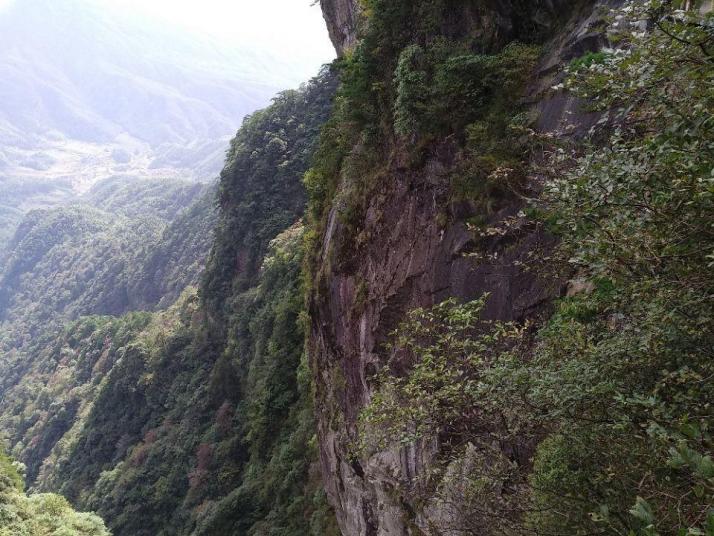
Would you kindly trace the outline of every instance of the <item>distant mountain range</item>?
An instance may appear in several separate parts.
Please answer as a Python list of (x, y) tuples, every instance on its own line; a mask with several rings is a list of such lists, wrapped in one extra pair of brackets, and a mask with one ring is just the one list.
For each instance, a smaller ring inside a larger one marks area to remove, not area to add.
[(99, 180), (118, 175), (206, 180), (215, 176), (222, 166), (228, 141), (245, 115), (266, 105), (275, 93), (306, 77), (298, 67), (262, 51), (227, 49), (208, 39), (99, 7), (88, 0), (19, 0), (0, 12), (0, 227), (0, 245), (9, 235), (22, 214), (31, 209), (57, 205), (88, 189)]

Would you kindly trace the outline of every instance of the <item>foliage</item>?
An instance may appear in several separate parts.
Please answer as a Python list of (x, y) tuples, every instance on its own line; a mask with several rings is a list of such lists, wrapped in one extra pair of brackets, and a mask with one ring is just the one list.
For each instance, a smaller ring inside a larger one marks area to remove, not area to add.
[[(391, 362), (377, 376), (376, 393), (361, 416), (361, 433), (365, 449), (381, 450), (395, 443), (409, 445), (420, 439), (440, 434), (461, 443), (468, 430), (477, 426), (476, 422), (484, 417), (475, 403), (483, 398), (483, 375), (500, 353), (522, 338), (522, 331), (512, 325), (497, 324), (480, 319), (486, 297), (462, 305), (451, 299), (430, 308), (412, 310), (406, 319), (392, 335), (393, 341), (388, 348), (393, 356)], [(496, 423), (478, 423), (480, 428)]]
[[(329, 112), (334, 77), (326, 72), (300, 90), (280, 95), (272, 106), (247, 121), (236, 140), (220, 185), (218, 214), (213, 210), (215, 189), (207, 189), (188, 209), (176, 212), (170, 222), (157, 221), (155, 236), (149, 239), (130, 232), (115, 246), (119, 227), (147, 223), (81, 207), (53, 213), (36, 212), (27, 228), (26, 252), (37, 252), (36, 259), (21, 265), (22, 292), (14, 288), (4, 344), (0, 423), (17, 457), (27, 463), (27, 482), (33, 489), (62, 492), (75, 506), (100, 512), (116, 535), (141, 536), (204, 534), (336, 535), (335, 519), (322, 491), (318, 473), (309, 377), (303, 355), (301, 264), (303, 229), (297, 223), (305, 204), (300, 180), (316, 140), (320, 125)], [(118, 316), (85, 316), (95, 304), (106, 305), (104, 291), (126, 291), (125, 282), (143, 299), (163, 309), (152, 313), (134, 312)], [(97, 203), (121, 213), (148, 205), (147, 212), (158, 211), (155, 188), (148, 186), (134, 197), (112, 187), (95, 192)], [(207, 245), (217, 219), (216, 241), (206, 275), (206, 287), (184, 289), (202, 263), (193, 253)], [(86, 263), (98, 265), (80, 281), (71, 280), (79, 295), (56, 308), (50, 307), (70, 276)], [(36, 318), (68, 319), (76, 314), (81, 317), (65, 329), (39, 323)], [(251, 262), (240, 262), (234, 246), (256, 256)], [(30, 302), (38, 315), (23, 315), (19, 304)], [(32, 281), (48, 296), (33, 293), (31, 301), (18, 298), (33, 291)], [(222, 295), (210, 294), (214, 284), (220, 286)], [(118, 267), (107, 275), (103, 263)], [(31, 327), (38, 336), (23, 337)]]
[(23, 217), (22, 211), (6, 204), (2, 204), (0, 207), (0, 266), (2, 266), (5, 260), (7, 244), (11, 241), (15, 229)]
[(136, 313), (120, 319), (105, 317), (86, 317), (73, 324), (65, 333), (52, 338), (49, 334), (26, 349), (27, 354), (33, 356), (32, 362), (26, 365), (17, 384), (5, 387), (3, 398), (3, 410), (0, 416), (0, 423), (13, 447), (13, 454), (27, 465), (26, 477), (29, 483), (40, 483), (46, 489), (50, 488), (47, 483), (58, 461), (67, 456), (93, 402), (103, 386), (105, 375), (112, 370), (120, 356), (122, 348), (140, 333), (149, 322), (149, 314)]
[[(533, 337), (520, 328), (521, 342), (501, 351), (499, 343), (482, 347), (482, 342), (508, 328), (495, 324), (468, 334), (481, 303), (458, 305), (449, 301), (426, 311), (417, 310), (397, 333), (396, 344), (414, 359), (406, 368), (380, 375), (377, 394), (363, 415), (363, 436), (376, 435), (407, 442), (435, 437), (447, 443), (445, 468), (429, 486), (446, 505), (457, 467), (470, 467), (466, 482), (476, 483), (479, 491), (460, 506), (481, 521), (491, 519), (485, 530), (494, 533), (680, 535), (709, 534), (714, 526), (714, 477), (711, 402), (714, 398), (712, 252), (714, 129), (708, 110), (714, 109), (711, 19), (658, 2), (636, 2), (612, 14), (622, 49), (606, 51), (595, 59), (572, 64), (568, 87), (604, 113), (593, 132), (591, 145), (579, 154), (561, 150), (543, 200), (562, 240), (560, 254), (584, 284), (585, 291), (561, 300), (552, 319)], [(496, 457), (467, 455), (471, 445), (484, 454), (498, 444)], [(643, 19), (652, 22), (652, 32), (641, 30)]]
[(517, 521), (522, 514), (528, 497), (527, 477), (519, 466), (518, 453), (523, 447), (522, 438), (537, 433), (537, 424), (525, 421), (517, 412), (523, 405), (503, 406), (504, 398), (498, 392), (504, 355), (520, 345), (528, 332), (527, 327), (483, 320), (482, 313), (487, 297), (461, 304), (452, 298), (432, 307), (412, 310), (393, 334), (388, 349), (392, 358), (373, 379), (376, 383), (372, 400), (360, 413), (356, 456), (367, 456), (397, 447), (406, 448), (427, 444), (438, 438), (439, 453), (427, 472), (402, 491), (416, 504), (432, 503), (456, 534), (505, 534), (518, 529)]
[(570, 64), (570, 69), (575, 70), (586, 68), (590, 68), (593, 64), (601, 64), (607, 59), (608, 55), (605, 51), (600, 51), (594, 52), (590, 51), (580, 57), (573, 59)]
[[(336, 534), (336, 529), (321, 489), (320, 479), (311, 466), (316, 457), (309, 376), (303, 352), (304, 342), (299, 320), (303, 306), (303, 296), (300, 281), (302, 227), (293, 227), (271, 242), (271, 253), (265, 260), (260, 284), (255, 290), (236, 296), (233, 302), (229, 341), (222, 359), (231, 359), (232, 370), (236, 371), (241, 396), (235, 412), (243, 416), (236, 432), (242, 439), (246, 461), (242, 484), (206, 511), (197, 530), (199, 534), (239, 533), (252, 534)], [(218, 388), (214, 380), (214, 391)]]
[(153, 314), (137, 313), (116, 319), (106, 317), (82, 319), (60, 340), (43, 347), (35, 369), (25, 374), (21, 383), (7, 394), (5, 402), (15, 415), (7, 415), (2, 427), (20, 433), (10, 439), (19, 455), (28, 462), (28, 479), (41, 489), (59, 490), (78, 505), (102, 513), (117, 534), (135, 535), (240, 533), (245, 534), (337, 534), (314, 465), (316, 457), (309, 378), (303, 356), (303, 337), (298, 321), (302, 309), (300, 227), (279, 236), (264, 264), (259, 286), (237, 295), (230, 319), (230, 338), (223, 354), (214, 362), (200, 318), (201, 304), (192, 290), (167, 312)]
[[(714, 482), (707, 466), (713, 452), (709, 403), (714, 392), (711, 352), (714, 336), (712, 321), (712, 241), (714, 130), (707, 111), (714, 107), (714, 71), (704, 43), (713, 41), (705, 18), (655, 2), (626, 4), (616, 21), (627, 47), (610, 52), (600, 62), (576, 66), (569, 84), (578, 95), (586, 95), (607, 113), (602, 122), (610, 135), (606, 147), (589, 150), (565, 177), (552, 181), (547, 196), (558, 216), (560, 229), (566, 230), (564, 249), (572, 265), (585, 277), (597, 282), (599, 291), (564, 303), (544, 337), (533, 364), (535, 403), (546, 408), (560, 434), (544, 444), (538, 455), (534, 477), (537, 504), (546, 511), (567, 504), (571, 513), (564, 516), (547, 513), (534, 519), (546, 531), (639, 531), (643, 534), (697, 533), (706, 529), (714, 495)], [(640, 21), (650, 18), (655, 28), (652, 32), (639, 31)], [(557, 480), (550, 477), (555, 470), (562, 474)]]
[(417, 45), (412, 45), (405, 48), (400, 55), (395, 74), (395, 83), (397, 87), (397, 96), (395, 104), (395, 117), (394, 121), (395, 131), (402, 136), (408, 136), (418, 132), (423, 111), (426, 106), (425, 102), (428, 98), (427, 94), (429, 90), (427, 74), (423, 67), (424, 53), (423, 49)]
[(304, 214), (306, 198), (301, 179), (316, 148), (319, 131), (329, 115), (337, 78), (326, 68), (319, 76), (298, 91), (286, 91), (277, 96), (271, 106), (248, 117), (232, 142), (221, 178), (219, 190), (220, 215), (202, 289), (202, 296), (217, 318), (223, 311), (226, 297), (246, 289), (253, 283), (270, 241), (300, 218)]
[(436, 40), (425, 50), (415, 44), (404, 49), (400, 55), (395, 75), (396, 96), (395, 105), (395, 130), (398, 135), (409, 138), (426, 134), (442, 137), (451, 133), (460, 132), (468, 125), (484, 118), (486, 114), (511, 114), (522, 92), (527, 77), (538, 58), (538, 48), (515, 43), (494, 54), (469, 54), (467, 47), (445, 40)]
[(202, 305), (191, 293), (170, 310), (155, 316), (137, 337), (109, 352), (109, 360), (115, 364), (100, 385), (89, 411), (62, 442), (69, 447), (58, 453), (56, 467), (45, 466), (52, 476), (46, 483), (80, 504), (104, 514), (117, 534), (261, 534), (272, 531), (282, 534), (334, 534), (330, 511), (319, 491), (321, 485), (311, 466), (316, 457), (308, 375), (301, 370), (303, 341), (297, 321), (303, 304), (299, 282), (301, 233), (297, 228), (274, 244), (258, 286), (236, 296), (228, 346), (214, 363), (202, 324), (195, 321)]
[(4, 453), (0, 450), (0, 535), (5, 536), (110, 536), (102, 520), (95, 515), (78, 513), (73, 510), (65, 499), (57, 495), (43, 494), (26, 496), (22, 490), (22, 479), (16, 467)]

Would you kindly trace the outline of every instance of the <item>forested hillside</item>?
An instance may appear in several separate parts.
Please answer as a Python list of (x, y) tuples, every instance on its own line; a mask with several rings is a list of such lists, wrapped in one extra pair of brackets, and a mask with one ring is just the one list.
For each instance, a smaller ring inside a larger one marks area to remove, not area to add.
[[(0, 280), (0, 309), (4, 338), (12, 337), (11, 346), (19, 349), (27, 338), (49, 330), (58, 322), (89, 314), (122, 314), (129, 311), (151, 309), (162, 300), (170, 304), (186, 286), (197, 283), (211, 242), (211, 231), (215, 222), (213, 203), (215, 188), (180, 181), (116, 179), (100, 184), (85, 197), (83, 203), (60, 208), (30, 212), (23, 220), (12, 240)], [(156, 257), (161, 255), (162, 263), (158, 267)]]
[[(335, 528), (321, 488), (312, 420), (310, 378), (303, 354), (302, 227), (300, 221), (307, 199), (301, 182), (330, 109), (337, 79), (327, 70), (300, 90), (277, 95), (272, 106), (249, 117), (232, 143), (218, 190), (188, 192), (182, 184), (106, 184), (92, 190), (86, 200), (98, 208), (77, 207), (31, 214), (16, 237), (15, 253), (5, 275), (11, 304), (6, 310), (6, 352), (3, 357), (4, 385), (0, 422), (16, 457), (27, 465), (27, 482), (33, 489), (58, 491), (80, 508), (100, 513), (115, 535), (240, 534), (331, 534)], [(207, 270), (197, 290), (190, 287), (203, 264), (200, 248), (214, 240)], [(53, 334), (41, 322), (54, 317), (65, 320), (79, 319)], [(175, 201), (194, 201), (187, 209), (176, 211)], [(39, 336), (25, 337), (21, 330), (33, 328)], [(168, 307), (158, 312), (124, 312)], [(219, 207), (217, 219), (213, 217), (216, 194)], [(173, 293), (184, 291), (174, 305)]]

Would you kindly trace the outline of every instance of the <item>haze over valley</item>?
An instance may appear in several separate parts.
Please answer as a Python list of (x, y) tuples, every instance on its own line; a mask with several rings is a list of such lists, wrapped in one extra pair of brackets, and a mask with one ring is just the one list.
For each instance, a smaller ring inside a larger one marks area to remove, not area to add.
[(226, 43), (214, 36), (190, 31), (161, 19), (141, 16), (121, 3), (89, 0), (17, 0), (0, 8), (0, 223), (0, 244), (11, 236), (12, 229), (28, 210), (63, 204), (87, 192), (94, 184), (109, 177), (142, 178), (168, 178), (206, 182), (215, 178), (222, 167), (229, 141), (244, 116), (268, 104), (277, 91), (298, 86), (316, 72), (321, 62), (330, 60), (329, 44), (321, 52), (308, 48), (291, 56), (237, 41)]

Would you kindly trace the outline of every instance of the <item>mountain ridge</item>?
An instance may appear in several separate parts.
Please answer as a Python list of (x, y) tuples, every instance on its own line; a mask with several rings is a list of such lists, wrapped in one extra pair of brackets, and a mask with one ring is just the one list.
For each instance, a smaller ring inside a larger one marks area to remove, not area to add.
[(180, 28), (139, 17), (87, 0), (29, 0), (13, 3), (0, 11), (0, 96), (4, 104), (0, 111), (0, 213), (9, 224), (0, 234), (0, 243), (9, 238), (20, 212), (59, 205), (75, 199), (103, 178), (120, 175), (147, 178), (171, 178), (206, 182), (216, 178), (224, 162), (226, 146), (245, 116), (268, 105), (277, 91), (296, 85), (308, 76), (306, 65), (291, 62), (271, 52), (223, 44), (206, 36), (183, 33)]

